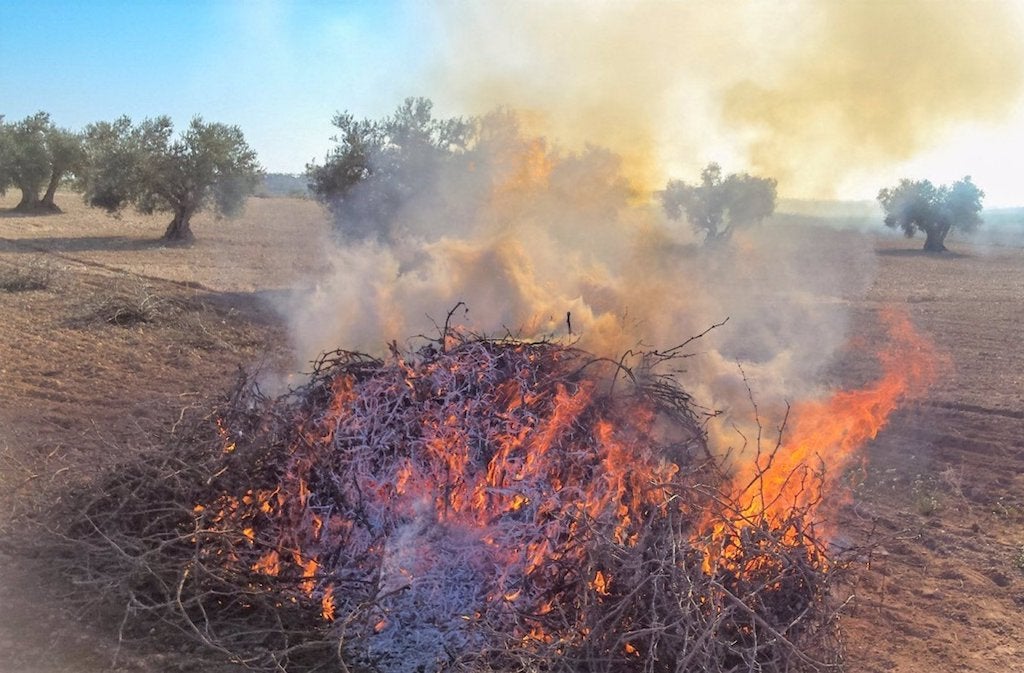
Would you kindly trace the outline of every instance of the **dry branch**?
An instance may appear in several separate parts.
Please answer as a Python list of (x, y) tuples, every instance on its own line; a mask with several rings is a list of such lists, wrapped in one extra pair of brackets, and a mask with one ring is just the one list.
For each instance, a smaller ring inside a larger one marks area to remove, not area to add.
[(55, 534), (34, 543), (75, 580), (81, 592), (125, 606), (124, 629), (139, 634), (153, 626), (200, 644), (219, 660), (261, 671), (593, 671), (758, 671), (821, 670), (834, 665), (838, 656), (830, 584), (834, 569), (802, 508), (770, 521), (744, 513), (750, 492), (729, 496), (717, 463), (708, 456), (700, 413), (673, 377), (656, 374), (656, 366), (673, 356), (659, 352), (632, 369), (563, 345), (479, 338), (451, 328), (449, 315), (440, 339), (413, 353), (397, 350), (386, 361), (343, 350), (319, 361), (307, 384), (278, 399), (269, 399), (248, 379), (187, 438), (123, 464), (96, 484), (65, 495), (48, 515)]

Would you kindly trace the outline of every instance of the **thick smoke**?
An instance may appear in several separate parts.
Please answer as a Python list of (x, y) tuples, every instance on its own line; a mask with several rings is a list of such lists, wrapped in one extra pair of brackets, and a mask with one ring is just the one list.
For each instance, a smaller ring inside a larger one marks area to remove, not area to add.
[(692, 178), (710, 160), (778, 179), (782, 195), (821, 196), (864, 169), (913, 155), (954, 123), (997, 119), (1020, 92), (1023, 62), (1013, 11), (998, 3), (906, 2), (547, 3), (441, 3), (437, 11), (445, 45), (428, 90), (443, 109), (481, 113), (503, 104), (519, 111), (519, 126), (496, 124), (469, 164), (424, 175), (377, 241), (345, 243), (334, 256), (334, 268), (294, 316), (297, 346), (304, 359), (338, 346), (381, 352), (392, 339), (403, 345), (414, 335), (436, 336), (450, 309), (463, 302), (453, 319), (480, 334), (564, 339), (605, 356), (672, 346), (729, 317), (729, 322), (693, 346), (700, 354), (684, 361), (687, 383), (709, 407), (749, 411), (746, 386), (736, 364), (740, 362), (761, 404), (813, 395), (847, 331), (847, 304), (872, 281), (874, 259), (869, 240), (850, 232), (822, 235), (797, 225), (739, 232), (728, 247), (704, 249), (686, 224), (666, 221), (653, 194), (670, 177)]
[(884, 166), (943, 142), (958, 125), (1001, 121), (1020, 97), (1024, 80), (1024, 55), (1019, 7), (1010, 2), (941, 0), (860, 1), (822, 0), (759, 1), (731, 0), (724, 2), (557, 2), (486, 3), (442, 2), (440, 11), (446, 48), (432, 92), (440, 102), (479, 111), (501, 104), (532, 110), (545, 131), (571, 144), (597, 140), (620, 154), (634, 183), (656, 188), (664, 185), (666, 165), (677, 174), (693, 175), (710, 160), (778, 179), (782, 195), (805, 198), (831, 198), (844, 183), (860, 185)]
[(826, 196), (846, 174), (877, 168), (893, 161), (907, 160), (944, 137), (956, 124), (1000, 121), (1010, 113), (1024, 83), (1024, 43), (1020, 41), (1021, 24), (1010, 2), (942, 2), (935, 0), (903, 0), (899, 2), (827, 2), (808, 17), (817, 27), (800, 52), (781, 61), (779, 71), (766, 80), (748, 79), (730, 88), (723, 99), (726, 121), (755, 133), (749, 154), (752, 167), (777, 177), (783, 183)]
[[(871, 277), (873, 256), (866, 242), (852, 234), (837, 250), (835, 236), (826, 241), (801, 228), (759, 229), (738, 234), (728, 246), (704, 247), (685, 223), (667, 221), (656, 198), (625, 179), (620, 159), (609, 151), (591, 146), (579, 152), (561, 150), (542, 138), (507, 129), (501, 133), (485, 133), (472, 158), (426, 177), (415, 197), (403, 203), (383, 238), (342, 243), (334, 255), (334, 269), (292, 315), (298, 350), (305, 360), (335, 346), (381, 353), (395, 339), (404, 347), (425, 343), (415, 335), (437, 337), (450, 309), (462, 303), (452, 321), (482, 335), (556, 339), (617, 360), (627, 351), (667, 350), (727, 318), (729, 322), (690, 347), (697, 356), (680, 361), (686, 383), (705, 405), (749, 415), (747, 392), (737, 362), (743, 362), (746, 375), (764, 404), (813, 393), (836, 348), (845, 341), (846, 300), (864, 290)], [(508, 122), (507, 114), (488, 118)]]
[[(531, 112), (535, 131), (548, 133), (573, 146), (598, 141), (623, 157), (625, 170), (635, 185), (653, 189), (664, 186), (663, 164), (679, 162), (688, 173), (699, 169), (711, 156), (728, 163), (735, 150), (727, 135), (716, 132), (717, 101), (722, 85), (751, 73), (748, 47), (757, 40), (749, 29), (771, 32), (778, 23), (775, 8), (768, 3), (667, 3), (577, 2), (469, 3), (454, 1), (440, 3), (440, 24), (444, 26), (445, 52), (438, 67), (436, 97), (455, 106), (481, 111), (500, 104)], [(784, 51), (782, 40), (768, 40), (772, 52)], [(738, 12), (748, 12), (749, 22), (735, 22)]]

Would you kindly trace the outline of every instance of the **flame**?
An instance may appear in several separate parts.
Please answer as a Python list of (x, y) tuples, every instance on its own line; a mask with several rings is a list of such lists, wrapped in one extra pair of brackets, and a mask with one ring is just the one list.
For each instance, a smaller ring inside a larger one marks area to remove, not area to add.
[(334, 621), (335, 617), (334, 585), (328, 585), (324, 591), (321, 601), (321, 615), (324, 620), (329, 622)]
[(487, 199), (484, 217), (499, 222), (513, 220), (528, 210), (547, 189), (556, 161), (544, 139), (540, 137), (522, 139), (517, 142), (500, 144), (494, 147), (490, 160), (493, 164), (490, 173), (492, 181)]
[(493, 190), (492, 198), (495, 202), (507, 207), (530, 192), (545, 187), (556, 162), (549, 152), (546, 141), (542, 138), (536, 137), (523, 140), (518, 147), (505, 149), (496, 153), (495, 161), (501, 167), (496, 172), (497, 180)]
[(319, 568), (318, 560), (314, 557), (310, 558), (305, 558), (299, 551), (293, 551), (293, 560), (295, 565), (301, 569), (301, 578), (300, 587), (303, 593), (308, 596), (312, 594), (315, 586), (314, 579)]
[(554, 165), (554, 160), (549, 156), (546, 141), (542, 138), (531, 138), (526, 143), (526, 151), (520, 155), (516, 172), (511, 184), (523, 185), (532, 187), (546, 184)]
[(222, 451), (226, 454), (232, 453), (236, 448), (236, 442), (232, 440), (231, 436), (227, 428), (225, 428), (223, 420), (220, 417), (215, 420), (215, 428), (222, 442)]
[[(665, 508), (668, 497), (665, 487), (679, 473), (679, 466), (648, 445), (638, 430), (624, 431), (619, 422), (593, 415), (597, 382), (585, 378), (571, 385), (560, 381), (543, 390), (532, 387), (533, 374), (527, 366), (496, 387), (488, 409), (450, 404), (442, 416), (422, 419), (422, 456), (397, 459), (392, 478), (366, 477), (359, 488), (381, 506), (405, 517), (416, 518), (426, 502), (436, 520), (476, 531), (500, 564), (513, 569), (493, 590), (493, 599), (509, 604), (521, 599), (526, 578), (543, 585), (545, 568), (565, 554), (556, 531), (564, 521), (570, 534), (580, 534), (579, 517), (609, 521), (612, 540), (630, 547), (638, 541), (637, 529), (647, 508)], [(327, 541), (347, 540), (360, 524), (335, 512), (326, 517), (314, 509), (319, 451), (329, 450), (340, 425), (352, 421), (357, 395), (351, 376), (339, 376), (331, 383), (327, 408), (322, 414), (300, 418), (296, 441), (288, 450), (288, 468), (275, 488), (249, 489), (239, 499), (226, 494), (213, 503), (213, 521), (226, 528), (237, 524), (250, 545), (264, 546), (250, 568), (261, 575), (293, 579), (304, 596), (311, 597), (319, 590), (321, 615), (333, 620), (338, 599), (321, 570), (316, 549)], [(467, 363), (453, 362), (447, 371), (418, 372), (396, 353), (395, 364), (402, 375), (396, 385), (415, 393), (417, 381), (435, 373), (445, 377), (482, 376)], [(505, 424), (487, 443), (490, 457), (481, 464), (477, 441), (466, 433), (470, 417), (489, 413)], [(547, 522), (532, 537), (517, 546), (492, 526), (503, 517), (515, 517), (525, 522)], [(630, 426), (654, 425), (655, 413), (638, 402), (625, 411)], [(603, 570), (591, 577), (590, 586), (600, 596), (608, 595), (611, 577)], [(579, 469), (568, 470), (562, 459), (568, 449), (585, 458)], [(542, 617), (554, 608), (549, 600), (529, 605), (530, 613)], [(210, 516), (206, 505), (196, 505), (196, 516)], [(550, 636), (536, 626), (534, 635), (549, 643)], [(519, 355), (531, 361), (529, 350), (523, 346)], [(578, 435), (590, 444), (574, 446)], [(270, 521), (277, 535), (263, 531)]]
[[(640, 544), (646, 522), (660, 518), (676, 520), (693, 536), (696, 566), (713, 575), (776, 577), (778, 557), (759, 553), (758, 530), (781, 531), (782, 544), (810, 555), (819, 553), (814, 529), (826, 495), (834, 502), (842, 476), (864, 444), (878, 435), (897, 406), (922, 394), (935, 379), (942, 360), (931, 343), (915, 331), (906, 315), (890, 310), (881, 315), (889, 333), (879, 358), (882, 375), (868, 386), (794, 404), (783, 441), (771, 451), (761, 451), (736, 468), (721, 500), (734, 509), (706, 508), (678, 496), (688, 477), (672, 448), (654, 438), (664, 420), (648, 398), (640, 396), (611, 406), (597, 377), (572, 380), (560, 375), (539, 386), (536, 355), (527, 344), (506, 352), (482, 350), (418, 363), (395, 357), (383, 382), (371, 380), (375, 393), (364, 393), (350, 374), (331, 380), (325, 411), (298, 410), (294, 439), (284, 443), (283, 474), (275, 473), (276, 484), (196, 505), (194, 514), (230, 534), (229, 563), (243, 557), (253, 573), (278, 578), (297, 590), (288, 600), (310, 602), (325, 621), (349, 620), (350, 596), (334, 593), (338, 573), (352, 570), (401, 582), (403, 593), (436, 570), (446, 552), (416, 547), (433, 545), (421, 531), (443, 536), (458, 530), (457, 545), (468, 544), (494, 578), (480, 593), (489, 609), (500, 606), (524, 619), (511, 637), (522, 643), (570, 643), (587, 637), (584, 632), (554, 632), (545, 622), (564, 613), (556, 588), (574, 581), (585, 603), (606, 603), (629, 591), (619, 570), (605, 563), (588, 565), (586, 536), (598, 535), (623, 555)], [(366, 449), (365, 439), (345, 445), (348, 434), (386, 433), (385, 456)], [(375, 633), (390, 632), (388, 615), (375, 613), (364, 627)], [(389, 415), (400, 414), (412, 433), (396, 439)], [(339, 452), (350, 456), (346, 473), (337, 471)], [(617, 644), (628, 657), (640, 656), (635, 645)], [(412, 542), (386, 536), (411, 528)], [(482, 394), (465, 396), (466, 386), (481, 386)], [(458, 614), (482, 614), (471, 608)]]
[[(705, 521), (705, 528), (712, 528), (712, 543), (706, 553), (705, 569), (710, 569), (716, 562), (741, 556), (736, 531), (759, 522), (786, 529), (787, 541), (797, 545), (807, 531), (803, 526), (817, 526), (820, 534), (824, 525), (818, 511), (825, 501), (835, 507), (845, 496), (839, 480), (858, 457), (858, 452), (886, 426), (891, 415), (900, 405), (923, 395), (935, 381), (945, 361), (932, 342), (916, 331), (905, 312), (890, 308), (881, 312), (880, 318), (887, 328), (887, 341), (878, 355), (883, 374), (874, 382), (860, 389), (838, 391), (823, 399), (801, 401), (793, 406), (783, 439), (772, 451), (763, 451), (760, 446), (755, 457), (738, 465), (730, 484), (730, 497), (741, 505), (730, 521)], [(803, 521), (788, 521), (794, 511), (804, 512)]]
[(272, 577), (278, 576), (281, 568), (279, 554), (276, 549), (271, 549), (262, 556), (252, 565), (251, 569), (255, 572)]

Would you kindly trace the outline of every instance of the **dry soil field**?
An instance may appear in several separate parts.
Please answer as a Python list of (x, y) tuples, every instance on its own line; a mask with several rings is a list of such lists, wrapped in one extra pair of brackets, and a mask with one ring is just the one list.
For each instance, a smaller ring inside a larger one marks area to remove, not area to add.
[[(230, 386), (238, 366), (293, 367), (287, 333), (272, 307), (324, 265), (322, 240), (328, 224), (317, 206), (305, 200), (254, 199), (242, 220), (217, 222), (201, 216), (194, 226), (198, 241), (192, 248), (166, 248), (154, 241), (163, 231), (164, 219), (127, 215), (118, 220), (83, 207), (75, 195), (63, 195), (64, 216), (21, 217), (8, 214), (14, 195), (0, 199), (0, 280), (41, 279), (41, 288), (0, 294), (0, 492), (8, 512), (26, 506), (41, 487), (83, 474), (174, 431), (185, 409), (201, 409)], [(878, 267), (872, 288), (852, 303), (854, 340), (869, 341), (881, 334), (875, 312), (892, 303), (906, 308), (915, 324), (948, 355), (950, 363), (927, 401), (900, 410), (867, 450), (865, 468), (854, 481), (855, 497), (842, 513), (842, 535), (855, 542), (873, 539), (878, 545), (851, 582), (855, 593), (844, 622), (848, 672), (974, 671), (989, 673), (1024, 670), (1024, 352), (1024, 240), (999, 246), (951, 242), (958, 254), (937, 257), (917, 253), (918, 242), (871, 236)], [(31, 565), (0, 555), (0, 670), (9, 673), (93, 673), (110, 670), (150, 673), (179, 670), (173, 652), (147, 656), (117, 643), (116, 627), (88, 614), (71, 614)], [(869, 377), (874, 365), (851, 349), (832, 369), (837, 384), (856, 385)], [(835, 245), (834, 234), (824, 229), (819, 245)]]

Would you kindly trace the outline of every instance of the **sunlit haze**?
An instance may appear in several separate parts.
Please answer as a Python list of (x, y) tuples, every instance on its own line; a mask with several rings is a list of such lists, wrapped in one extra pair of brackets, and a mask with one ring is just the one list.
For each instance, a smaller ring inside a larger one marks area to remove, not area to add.
[(522, 110), (553, 142), (570, 148), (585, 142), (609, 146), (622, 155), (634, 182), (656, 190), (669, 177), (692, 179), (707, 162), (778, 178), (782, 197), (872, 200), (880, 187), (906, 176), (946, 183), (969, 174), (987, 192), (987, 207), (1024, 204), (1024, 1), (910, 0), (894, 3), (825, 1), (644, 3), (544, 2), (498, 3), (448, 2), (75, 2), (8, 0), (0, 4), (0, 111), (9, 121), (45, 109), (58, 125), (73, 128), (126, 114), (137, 119), (168, 113), (180, 126), (194, 115), (240, 126), (268, 171), (298, 173), (329, 150), (334, 112), (347, 110), (360, 117), (386, 116), (407, 96), (429, 96), (441, 115), (479, 114), (502, 104)]

